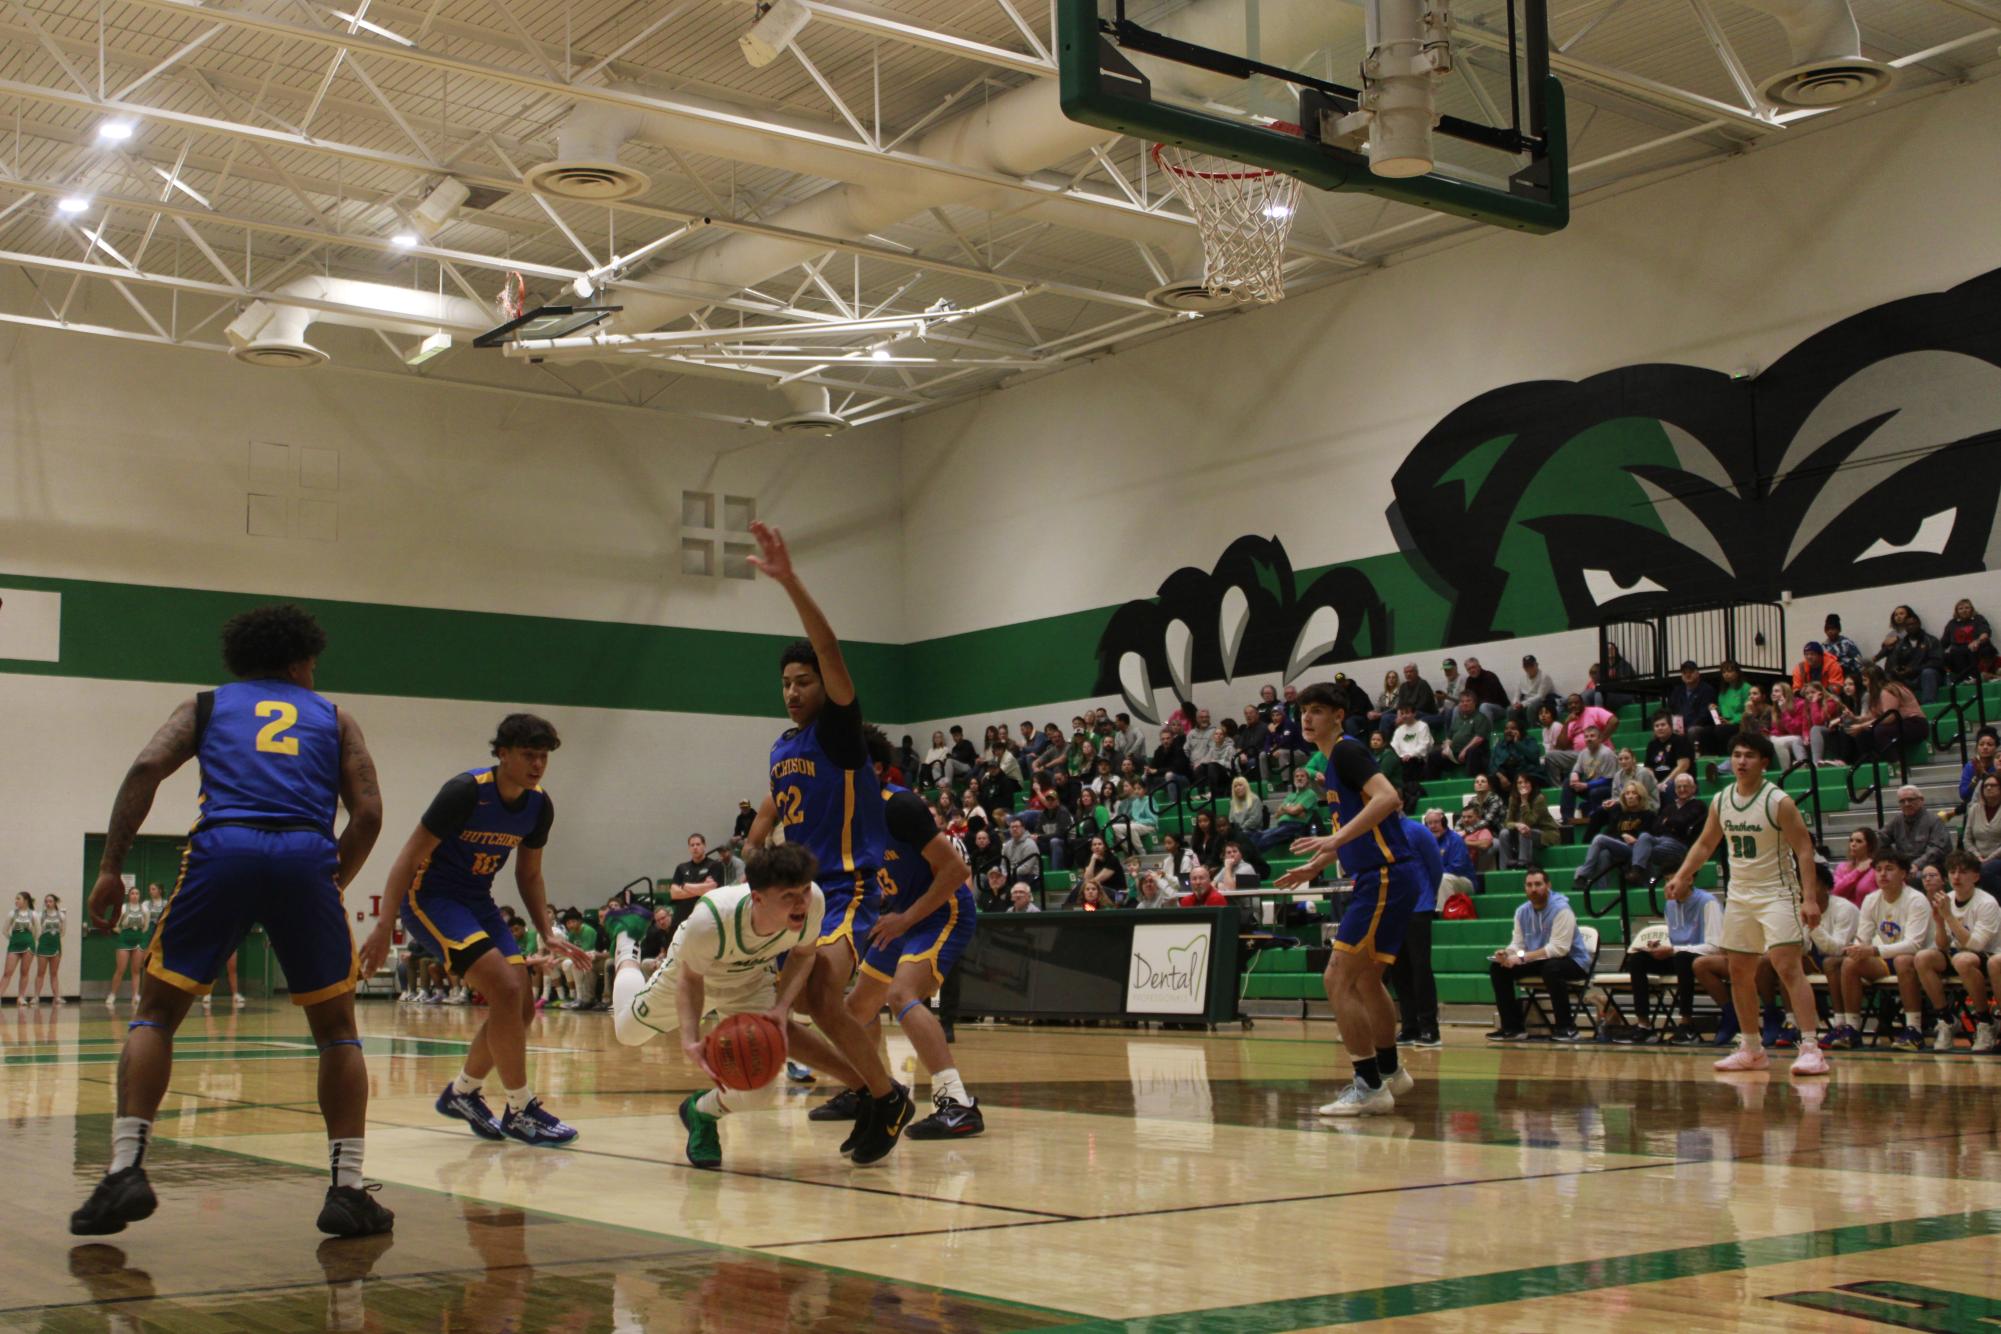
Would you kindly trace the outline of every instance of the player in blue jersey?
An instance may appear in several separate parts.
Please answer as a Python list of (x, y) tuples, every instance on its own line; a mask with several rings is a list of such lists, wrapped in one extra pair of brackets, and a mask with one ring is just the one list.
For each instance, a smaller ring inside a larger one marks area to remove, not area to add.
[[(984, 1133), (983, 1113), (956, 1070), (943, 1027), (928, 1005), (972, 940), (977, 921), (969, 866), (953, 842), (940, 831), (929, 807), (915, 792), (882, 781), (887, 840), (886, 867), (890, 882), (847, 1005), (873, 1039), (885, 1000), (931, 1078), (933, 1114), (911, 1124), (906, 1133), (912, 1139), (966, 1138)], [(815, 1120), (851, 1119), (859, 1112), (860, 1092), (849, 1088), (808, 1114)], [(865, 729), (870, 758), (880, 781), (893, 763), (893, 748), (886, 735), (872, 725)]]
[(861, 1162), (876, 1162), (894, 1146), (915, 1111), (908, 1090), (893, 1080), (877, 1048), (846, 1007), (844, 993), (861, 960), (885, 883), (886, 825), (880, 787), (867, 752), (861, 707), (839, 643), (825, 616), (795, 572), (781, 532), (758, 521), (751, 525), (761, 553), (750, 562), (787, 591), (808, 638), (785, 649), (779, 662), (785, 711), (793, 724), (770, 748), (771, 795), (753, 823), (748, 845), (761, 847), (776, 826), (787, 842), (804, 845), (817, 858), (826, 911), (805, 1004), (818, 1027), (863, 1080), (869, 1095), (858, 1110), (855, 1133), (843, 1148)]
[[(575, 1140), (578, 1132), (545, 1110), (528, 1082), (526, 1035), (536, 1011), (522, 953), (493, 898), (492, 883), (512, 855), (520, 898), (553, 954), (587, 968), (590, 957), (558, 932), (549, 907), (540, 863), (554, 818), (553, 801), (540, 784), (560, 739), (553, 725), (534, 714), (516, 713), (503, 718), (490, 745), (495, 764), (453, 776), (438, 792), (391, 867), (379, 921), (360, 952), (364, 976), (388, 958), (398, 915), (411, 940), (487, 1000), (487, 1016), (470, 1042), (462, 1071), (441, 1092), (435, 1105), (441, 1115), (465, 1121), (481, 1138), (555, 1147)], [(506, 1100), (504, 1113), (496, 1119), (482, 1095), (483, 1080), (497, 1068)]]
[[(352, 1007), (357, 963), (340, 890), (359, 872), (380, 830), (382, 806), (374, 767), (357, 722), (314, 691), (315, 669), (327, 639), (310, 613), (281, 604), (232, 617), (221, 632), (224, 662), (236, 681), (182, 702), (133, 762), (117, 793), (89, 909), (105, 925), (124, 894), (122, 864), (162, 782), (193, 757), (201, 768), (200, 814), (184, 851), (180, 881), (149, 946), (147, 973), (121, 1056), (110, 1169), (69, 1223), (73, 1235), (111, 1234), (153, 1214), (157, 1202), (142, 1165), (153, 1120), (171, 1077), (173, 1036), (197, 997), (207, 996), (220, 967), (253, 924), (261, 924), (320, 1051), (319, 1098), (329, 1137), (331, 1180), (316, 1226), (334, 1236), (360, 1236), (388, 1231), (394, 1215), (374, 1200), (361, 1175), (369, 1083)], [(336, 802), (347, 807), (348, 822), (335, 838)]]
[(1325, 990), (1356, 1071), (1353, 1082), (1335, 1101), (1318, 1108), (1320, 1114), (1339, 1117), (1383, 1114), (1394, 1110), (1396, 1095), (1407, 1093), (1415, 1081), (1397, 1060), (1395, 1007), (1383, 982), (1384, 967), (1395, 960), (1421, 891), (1421, 875), (1400, 818), (1401, 800), (1395, 788), (1378, 770), (1366, 746), (1344, 732), (1347, 697), (1328, 684), (1316, 684), (1299, 693), (1301, 734), (1326, 757), (1326, 789), (1333, 830), (1328, 836), (1299, 838), (1290, 848), (1310, 861), (1277, 878), (1277, 888), (1303, 887), (1336, 859), (1355, 887), (1337, 929), (1333, 952), (1324, 976)]

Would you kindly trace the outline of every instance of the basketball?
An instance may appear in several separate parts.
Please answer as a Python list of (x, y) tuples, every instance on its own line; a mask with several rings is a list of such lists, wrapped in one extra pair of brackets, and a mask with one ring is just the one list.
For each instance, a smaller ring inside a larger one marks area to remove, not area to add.
[(724, 1087), (741, 1090), (756, 1089), (768, 1084), (782, 1068), (785, 1058), (784, 1035), (777, 1024), (763, 1014), (744, 1013), (724, 1018), (705, 1039), (704, 1050), (709, 1065)]

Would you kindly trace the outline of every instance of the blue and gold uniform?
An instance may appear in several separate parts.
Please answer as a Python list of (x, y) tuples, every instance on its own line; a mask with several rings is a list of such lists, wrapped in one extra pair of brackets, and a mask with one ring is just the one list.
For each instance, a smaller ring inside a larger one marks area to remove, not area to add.
[[(1354, 891), (1337, 927), (1334, 948), (1347, 953), (1369, 952), (1378, 963), (1392, 963), (1402, 945), (1409, 919), (1422, 892), (1422, 876), (1400, 817), (1394, 811), (1363, 836), (1343, 845), (1336, 854), (1342, 871), (1354, 881)], [(1379, 771), (1365, 744), (1344, 735), (1330, 753), (1325, 776), (1332, 833), (1360, 814), (1368, 802), (1364, 787)]]
[(207, 995), (222, 964), (235, 952), (250, 926), (261, 923), (284, 972), (294, 1005), (310, 1005), (353, 990), (357, 976), (355, 952), (337, 881), (338, 858), (333, 823), (340, 788), (341, 754), (338, 710), (319, 694), (282, 679), (237, 681), (196, 696), (196, 754), (201, 774), (200, 815), (184, 850), (179, 882), (153, 936), (148, 973), (193, 995)]
[[(975, 898), (969, 883), (960, 885), (948, 899), (898, 939), (871, 945), (861, 965), (862, 972), (889, 982), (901, 963), (915, 959), (929, 964), (936, 984), (940, 985), (974, 938), (976, 918)], [(886, 832), (886, 870), (891, 884), (883, 891), (882, 912), (904, 911), (917, 902), (932, 886), (933, 872), (922, 851), (939, 833), (935, 819), (922, 799), (906, 789), (891, 784), (883, 789)]]
[(508, 963), (524, 963), (523, 955), (492, 897), (492, 883), (516, 847), (545, 847), (553, 819), (553, 801), (539, 786), (524, 791), (512, 805), (502, 800), (493, 766), (459, 774), (445, 784), (422, 817), (423, 827), (441, 841), (418, 868), (401, 912), (402, 925), (419, 947), (462, 977), (475, 960), (497, 948)]
[(806, 846), (819, 862), (817, 878), (827, 902), (820, 943), (847, 940), (859, 960), (862, 942), (873, 927), (881, 894), (892, 888), (884, 868), (886, 829), (881, 789), (866, 751), (860, 702), (842, 705), (826, 702), (811, 725), (787, 730), (771, 747), (771, 789), (778, 822), (786, 842)]

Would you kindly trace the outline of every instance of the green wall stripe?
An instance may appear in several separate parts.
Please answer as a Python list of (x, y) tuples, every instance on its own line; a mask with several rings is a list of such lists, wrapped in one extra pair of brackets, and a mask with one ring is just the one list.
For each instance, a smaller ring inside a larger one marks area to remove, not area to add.
[[(329, 691), (536, 705), (783, 717), (776, 659), (788, 636), (444, 609), (0, 574), (0, 586), (60, 592), (63, 598), (59, 662), (0, 661), (0, 670), (28, 674), (210, 685), (224, 678), (217, 636), (222, 623), (240, 610), (278, 600), (293, 600), (313, 611), (327, 631), (330, 648), (321, 663), (317, 684)], [(870, 716), (887, 719), (907, 717), (903, 689), (904, 649), (897, 645), (847, 640), (843, 647)]]
[(1357, 1323), (1530, 1300), (1910, 1246), (1992, 1236), (2001, 1233), (2001, 1209), (1972, 1211), (1832, 1228), (1826, 1230), (1680, 1248), (1404, 1284), (1345, 1293), (1253, 1303), (1156, 1317), (1090, 1322), (1075, 1328), (1129, 1334), (1239, 1334)]

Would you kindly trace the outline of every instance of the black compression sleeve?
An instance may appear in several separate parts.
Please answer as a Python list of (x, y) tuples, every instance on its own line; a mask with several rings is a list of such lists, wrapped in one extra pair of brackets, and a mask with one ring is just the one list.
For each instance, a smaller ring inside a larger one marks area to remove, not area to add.
[(863, 718), (860, 701), (858, 697), (847, 705), (839, 705), (827, 700), (813, 724), (820, 744), (834, 763), (845, 770), (858, 770), (869, 763), (863, 732)]
[(542, 808), (534, 829), (523, 840), (522, 846), (529, 848), (541, 848), (545, 846), (553, 823), (553, 799), (545, 792), (543, 795)]
[(914, 793), (905, 791), (891, 794), (886, 804), (885, 814), (888, 832), (892, 837), (909, 847), (921, 849), (927, 846), (939, 833), (935, 818), (924, 801)]
[(478, 797), (478, 785), (472, 775), (460, 774), (448, 780), (441, 788), (421, 818), (421, 823), (426, 830), (442, 841), (457, 836), (476, 809)]
[(1370, 778), (1379, 772), (1364, 746), (1346, 737), (1336, 744), (1330, 760), (1332, 775), (1344, 786), (1358, 793), (1365, 788)]

